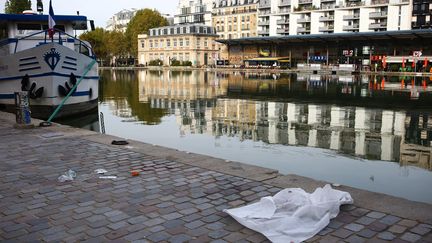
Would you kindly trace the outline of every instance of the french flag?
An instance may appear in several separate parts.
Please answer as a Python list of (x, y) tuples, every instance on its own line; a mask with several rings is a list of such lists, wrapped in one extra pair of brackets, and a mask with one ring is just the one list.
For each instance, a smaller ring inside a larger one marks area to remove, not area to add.
[(54, 19), (54, 12), (52, 7), (51, 0), (50, 0), (49, 7), (48, 25), (48, 33), (50, 38), (53, 38), (54, 34), (55, 30), (54, 32), (54, 27), (56, 24), (55, 20)]

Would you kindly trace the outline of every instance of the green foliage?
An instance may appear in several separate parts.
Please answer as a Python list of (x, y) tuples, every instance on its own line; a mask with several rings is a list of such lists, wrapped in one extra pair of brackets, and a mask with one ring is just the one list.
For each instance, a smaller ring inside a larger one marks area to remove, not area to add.
[(171, 61), (171, 66), (192, 66), (192, 62), (190, 61), (179, 61), (174, 59), (174, 60)]
[(125, 37), (123, 33), (117, 30), (113, 31), (106, 31), (101, 28), (96, 28), (95, 30), (83, 33), (80, 37), (80, 39), (88, 41), (91, 45), (96, 55), (100, 61), (105, 61), (109, 62), (109, 58), (110, 59), (114, 57), (127, 56), (127, 51)]
[(177, 60), (175, 60), (175, 59), (171, 61), (171, 66), (181, 66), (181, 62)]
[(108, 52), (106, 44), (107, 40), (107, 32), (102, 28), (97, 27), (94, 31), (88, 31), (80, 35), (80, 39), (88, 41), (91, 45), (96, 55), (100, 60), (105, 60), (108, 56)]
[(139, 10), (129, 23), (125, 34), (126, 36), (127, 48), (132, 56), (137, 56), (137, 42), (138, 34), (148, 34), (149, 29), (168, 25), (168, 22), (158, 11), (149, 9), (142, 9), (144, 10)]
[(183, 61), (182, 65), (185, 66), (192, 66), (192, 62), (190, 61)]
[(297, 11), (303, 11), (303, 7), (301, 6), (297, 6), (299, 7), (294, 7), (294, 8), (295, 13)]
[(8, 14), (19, 14), (23, 12), (25, 10), (30, 10), (31, 8), (31, 1), (29, 0), (7, 0), (5, 3), (5, 13)]
[(161, 66), (163, 65), (163, 61), (159, 59), (156, 59), (151, 61), (147, 64), (150, 66)]
[(399, 70), (400, 64), (390, 64), (389, 67), (388, 71), (397, 72)]
[(127, 53), (127, 45), (125, 36), (121, 31), (113, 30), (115, 31), (107, 32), (106, 44), (106, 48), (110, 56), (119, 56), (126, 55)]

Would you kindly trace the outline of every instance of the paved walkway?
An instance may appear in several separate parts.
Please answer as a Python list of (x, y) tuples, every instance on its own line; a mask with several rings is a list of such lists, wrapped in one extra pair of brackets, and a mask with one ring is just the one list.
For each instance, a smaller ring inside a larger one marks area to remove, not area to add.
[[(124, 147), (109, 145), (91, 141), (84, 136), (76, 136), (76, 132), (49, 128), (26, 130), (13, 129), (10, 121), (0, 118), (0, 137), (2, 141), (0, 145), (0, 241), (5, 242), (63, 241), (70, 242), (78, 241), (93, 242), (235, 242), (267, 242), (265, 237), (240, 225), (221, 210), (247, 204), (255, 201), (264, 196), (275, 194), (280, 188), (261, 182), (230, 175), (134, 151)], [(385, 242), (432, 242), (431, 222), (421, 222), (355, 206), (343, 207), (338, 217), (331, 221), (330, 225), (308, 242)], [(62, 183), (57, 181), (58, 176), (70, 169), (76, 170), (78, 176), (75, 181)], [(109, 175), (116, 175), (118, 179), (99, 179), (93, 171), (100, 168), (106, 169)], [(130, 170), (141, 170), (140, 176), (134, 177), (130, 176)]]

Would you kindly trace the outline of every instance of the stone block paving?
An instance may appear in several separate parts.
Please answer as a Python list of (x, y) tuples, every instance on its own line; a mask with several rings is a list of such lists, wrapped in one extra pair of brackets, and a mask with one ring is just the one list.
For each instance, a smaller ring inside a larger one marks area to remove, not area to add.
[[(225, 174), (131, 151), (122, 147), (110, 146), (88, 141), (82, 138), (57, 136), (47, 139), (40, 135), (48, 132), (42, 129), (26, 130), (15, 130), (0, 120), (0, 133), (3, 141), (0, 146), (0, 242), (7, 242), (77, 242), (268, 242), (264, 236), (244, 227), (223, 212), (223, 209), (241, 206), (257, 201), (260, 197), (274, 194), (281, 189), (264, 183)], [(353, 206), (343, 206), (339, 215), (323, 230), (306, 242), (432, 242), (432, 225), (398, 217)], [(58, 177), (69, 169), (75, 170), (78, 176), (74, 181), (61, 183), (57, 181)], [(106, 169), (109, 175), (116, 175), (117, 179), (100, 179), (93, 171), (100, 168)], [(140, 170), (140, 176), (130, 177), (130, 170)]]

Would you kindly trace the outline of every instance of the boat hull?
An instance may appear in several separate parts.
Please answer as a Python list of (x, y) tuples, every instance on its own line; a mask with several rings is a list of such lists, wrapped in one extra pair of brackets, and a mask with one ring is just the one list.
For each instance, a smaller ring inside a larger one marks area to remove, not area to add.
[[(57, 117), (66, 116), (77, 114), (94, 109), (97, 105), (98, 95), (98, 66), (96, 62), (89, 70), (94, 59), (57, 43), (48, 43), (0, 58), (0, 105), (11, 111), (15, 111), (14, 102), (15, 104), (14, 93), (20, 91), (28, 91), (31, 98), (29, 102), (32, 113), (32, 117), (44, 119), (48, 118), (54, 110), (62, 101), (66, 95), (77, 81), (82, 80), (66, 102)], [(83, 77), (81, 76), (89, 69), (88, 74)], [(28, 79), (23, 77), (28, 76)]]
[[(98, 99), (86, 102), (83, 102), (71, 104), (64, 105), (62, 109), (57, 114), (55, 118), (60, 118), (72, 116), (75, 116), (79, 114), (86, 114), (92, 112), (97, 112), (98, 104)], [(49, 118), (51, 114), (56, 110), (56, 106), (45, 106), (30, 106), (31, 117), (41, 119), (45, 119)], [(3, 110), (7, 111), (5, 112), (15, 113), (16, 109), (15, 105), (3, 105)]]

